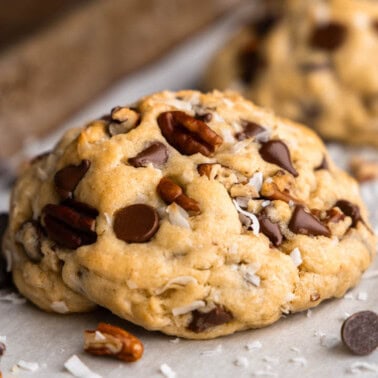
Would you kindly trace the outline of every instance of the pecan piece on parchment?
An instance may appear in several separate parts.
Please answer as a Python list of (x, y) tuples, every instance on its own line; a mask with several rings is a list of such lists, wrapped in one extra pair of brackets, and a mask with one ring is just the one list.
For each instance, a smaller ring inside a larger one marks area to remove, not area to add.
[(199, 205), (197, 201), (185, 195), (181, 187), (175, 183), (170, 179), (164, 176), (160, 181), (157, 187), (157, 190), (161, 198), (168, 204), (170, 204), (174, 202), (180, 206), (185, 210), (191, 215), (198, 215), (201, 211)]
[(101, 356), (113, 356), (123, 361), (129, 362), (133, 362), (138, 360), (142, 357), (144, 349), (142, 342), (136, 337), (130, 333), (118, 327), (103, 323), (100, 322), (96, 330), (88, 330), (84, 332), (84, 350), (91, 354)]
[(198, 153), (208, 156), (212, 155), (215, 151), (223, 142), (223, 138), (211, 129), (206, 123), (187, 114), (181, 111), (170, 111), (159, 114), (157, 121), (163, 135), (169, 143), (181, 153), (185, 155), (192, 155)]

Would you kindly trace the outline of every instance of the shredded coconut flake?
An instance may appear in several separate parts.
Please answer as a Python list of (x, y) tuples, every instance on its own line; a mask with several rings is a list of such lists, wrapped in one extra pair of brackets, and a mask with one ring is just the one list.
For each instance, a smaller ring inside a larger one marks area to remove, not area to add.
[(307, 361), (306, 358), (302, 357), (292, 357), (294, 358), (290, 358), (289, 361), (290, 362), (304, 367), (305, 366), (307, 365)]
[(81, 378), (102, 378), (101, 376), (93, 372), (75, 355), (74, 355), (68, 359), (65, 363), (64, 366), (74, 377)]
[(64, 314), (69, 312), (69, 310), (65, 302), (63, 301), (56, 301), (51, 304), (51, 309), (56, 312), (59, 313)]
[(354, 299), (354, 297), (352, 293), (349, 293), (345, 294), (343, 298), (345, 299), (352, 300)]
[(254, 235), (258, 235), (260, 231), (260, 225), (258, 220), (256, 216), (253, 214), (244, 210), (241, 208), (236, 200), (233, 200), (233, 202), (238, 212), (249, 218), (252, 222), (251, 227)]
[(292, 259), (295, 266), (297, 267), (301, 265), (303, 261), (302, 258), (301, 253), (299, 249), (300, 248), (295, 248), (290, 254), (290, 256)]
[(230, 151), (234, 153), (238, 153), (244, 149), (252, 143), (252, 139), (248, 138), (246, 139), (241, 141), (234, 144), (233, 145), (230, 150)]
[(95, 341), (102, 341), (106, 340), (106, 338), (101, 332), (96, 330), (95, 333)]
[(219, 354), (223, 351), (223, 348), (221, 344), (219, 344), (215, 349), (207, 350), (201, 352), (200, 354), (204, 356), (211, 356)]
[(255, 140), (259, 142), (263, 142), (264, 143), (269, 141), (271, 136), (270, 137), (270, 132), (271, 131), (267, 130), (260, 133), (255, 136)]
[(344, 321), (351, 316), (350, 315), (350, 314), (346, 312), (344, 312), (344, 313), (341, 317), (340, 315), (340, 319), (339, 317), (340, 321)]
[(17, 364), (18, 367), (25, 370), (32, 372), (34, 372), (38, 370), (39, 368), (39, 364), (36, 362), (30, 362), (22, 360), (20, 360)]
[(48, 176), (47, 172), (40, 167), (38, 167), (37, 170), (37, 176), (39, 180), (44, 181), (48, 178)]
[(268, 207), (271, 203), (271, 201), (269, 200), (264, 200), (261, 204), (261, 205), (263, 208)]
[(177, 337), (177, 338), (170, 340), (168, 341), (173, 344), (178, 344), (181, 340), (181, 339)]
[(368, 298), (368, 293), (366, 292), (359, 292), (357, 295), (357, 299), (361, 301), (366, 301)]
[(348, 373), (354, 374), (358, 374), (362, 372), (369, 372), (378, 373), (378, 366), (377, 364), (360, 361), (353, 363), (347, 370)]
[(5, 336), (0, 336), (0, 342), (6, 344), (7, 337)]
[(0, 294), (0, 302), (7, 302), (18, 305), (18, 304), (22, 304), (26, 303), (26, 299), (19, 294), (17, 293), (15, 293), (11, 292), (13, 293)]
[(312, 310), (310, 309), (308, 309), (306, 313), (306, 317), (309, 318), (313, 317), (312, 316)]
[(269, 356), (264, 356), (263, 359), (263, 361), (274, 364), (278, 364), (279, 362), (279, 358), (277, 358)]
[(227, 129), (222, 132), (223, 141), (229, 144), (234, 143), (235, 139), (232, 131), (228, 129)]
[(252, 372), (252, 376), (261, 377), (278, 377), (278, 373), (267, 370), (258, 370), (254, 372)]
[(198, 309), (206, 306), (206, 304), (204, 301), (200, 300), (199, 301), (195, 301), (188, 305), (187, 306), (177, 307), (172, 310), (173, 315), (176, 316), (183, 315)]
[(164, 363), (165, 364), (160, 365), (160, 371), (164, 377), (169, 378), (175, 378), (176, 376), (176, 374), (168, 364)]
[(245, 348), (250, 351), (250, 350), (261, 349), (262, 347), (262, 343), (258, 340), (256, 340), (251, 342), (247, 344), (246, 344)]
[(237, 358), (236, 359), (234, 362), (235, 365), (241, 367), (245, 368), (249, 366), (249, 362), (247, 358), (242, 356)]
[(188, 220), (189, 216), (187, 212), (181, 207), (175, 203), (170, 204), (166, 209), (167, 214), (168, 213), (169, 220), (171, 224), (181, 227), (189, 229), (191, 228)]
[(255, 188), (257, 192), (260, 192), (263, 184), (263, 176), (262, 172), (258, 172), (254, 174), (250, 180), (249, 179), (248, 185), (252, 186)]
[(300, 349), (296, 347), (295, 348), (294, 346), (290, 348), (290, 350), (296, 353), (300, 353)]
[(339, 338), (333, 335), (329, 336), (325, 334), (324, 334), (320, 336), (320, 345), (327, 348), (332, 348), (338, 344), (339, 342)]
[(182, 287), (187, 285), (191, 283), (198, 283), (198, 282), (194, 277), (190, 276), (181, 276), (174, 278), (167, 283), (167, 284), (160, 288), (155, 290), (155, 295), (159, 295), (163, 293), (167, 290), (173, 287)]

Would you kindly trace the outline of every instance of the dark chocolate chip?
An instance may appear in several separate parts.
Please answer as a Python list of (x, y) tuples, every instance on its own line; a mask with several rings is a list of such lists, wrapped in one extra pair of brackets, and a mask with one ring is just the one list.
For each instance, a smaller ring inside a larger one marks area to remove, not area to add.
[(213, 118), (213, 114), (209, 112), (202, 114), (197, 114), (196, 113), (195, 118), (203, 122), (207, 123), (211, 122), (211, 121)]
[(324, 156), (322, 161), (320, 165), (314, 169), (317, 171), (320, 170), (329, 170), (329, 165), (327, 160), (325, 156)]
[(259, 151), (262, 158), (266, 161), (272, 164), (276, 164), (290, 173), (295, 177), (299, 176), (297, 172), (293, 166), (291, 159), (289, 150), (287, 146), (282, 141), (278, 140), (274, 140), (264, 143), (263, 142)]
[(151, 206), (143, 204), (135, 204), (119, 210), (115, 213), (113, 230), (118, 238), (128, 243), (140, 243), (149, 241), (155, 234), (158, 230), (159, 226), (159, 217), (157, 211)]
[(241, 78), (244, 83), (248, 84), (254, 81), (259, 73), (266, 65), (266, 59), (262, 55), (260, 51), (258, 50), (256, 41), (252, 41), (240, 52), (238, 60), (240, 66), (241, 74)]
[(353, 354), (360, 355), (367, 355), (374, 351), (378, 346), (378, 316), (375, 312), (369, 311), (362, 311), (349, 316), (344, 322), (341, 329), (341, 336), (344, 344)]
[(73, 197), (73, 193), (75, 189), (81, 180), (89, 169), (91, 164), (89, 160), (82, 160), (79, 165), (71, 165), (67, 166), (60, 170), (55, 174), (55, 182), (56, 190), (62, 199), (71, 198)]
[(375, 31), (378, 33), (378, 20), (374, 20), (376, 21), (373, 21), (372, 25)]
[(3, 257), (2, 244), (3, 238), (8, 225), (9, 219), (9, 215), (6, 213), (0, 213), (0, 289), (5, 288), (11, 286), (12, 281), (10, 272), (7, 272), (7, 264), (5, 258)]
[(262, 38), (266, 36), (273, 28), (278, 22), (279, 21), (281, 17), (277, 14), (269, 13), (271, 14), (267, 14), (262, 18), (257, 19), (256, 21), (251, 24), (252, 31), (259, 37)]
[(273, 223), (265, 214), (259, 214), (258, 218), (260, 225), (260, 230), (264, 235), (268, 237), (268, 238), (274, 246), (278, 246), (282, 244), (283, 238), (283, 236), (280, 229), (278, 224), (277, 223)]
[(309, 44), (314, 48), (331, 51), (336, 49), (340, 47), (345, 40), (347, 36), (347, 28), (343, 25), (337, 22), (331, 22), (327, 24), (318, 25), (313, 31), (310, 37)]
[(129, 164), (135, 167), (145, 167), (151, 163), (156, 167), (160, 167), (165, 164), (168, 159), (168, 152), (167, 148), (163, 143), (159, 142), (155, 142), (132, 158), (128, 159)]
[(330, 237), (330, 232), (328, 228), (320, 222), (320, 220), (312, 214), (308, 212), (306, 212), (304, 206), (298, 204), (295, 208), (288, 226), (291, 231), (297, 234), (309, 235), (316, 236), (320, 235)]
[(360, 220), (364, 223), (360, 213), (360, 210), (358, 206), (346, 200), (340, 200), (336, 202), (334, 206), (340, 208), (341, 211), (346, 215), (352, 218), (352, 227), (355, 227)]
[(187, 328), (191, 331), (197, 333), (203, 332), (209, 328), (223, 324), (229, 322), (233, 319), (233, 315), (227, 310), (222, 306), (216, 304), (216, 307), (210, 311), (205, 313), (200, 311), (196, 310), (192, 312), (192, 319)]
[(3, 356), (6, 350), (6, 345), (4, 343), (0, 342), (0, 357)]
[(266, 131), (266, 129), (260, 125), (254, 122), (242, 120), (241, 123), (243, 130), (235, 135), (238, 140), (240, 141), (248, 138), (252, 138), (261, 133)]

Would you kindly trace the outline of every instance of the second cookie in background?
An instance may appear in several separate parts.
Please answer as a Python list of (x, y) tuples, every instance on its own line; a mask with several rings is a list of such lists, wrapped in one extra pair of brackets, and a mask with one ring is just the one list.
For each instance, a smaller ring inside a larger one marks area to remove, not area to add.
[(370, 0), (339, 0), (319, 1), (287, 0), (279, 11), (274, 14), (266, 14), (263, 18), (257, 19), (241, 29), (214, 58), (207, 72), (205, 83), (205, 87), (221, 89), (230, 88), (238, 90), (261, 105), (273, 108), (278, 114), (313, 126), (325, 139), (333, 139), (355, 144), (369, 144), (378, 147), (378, 3)]

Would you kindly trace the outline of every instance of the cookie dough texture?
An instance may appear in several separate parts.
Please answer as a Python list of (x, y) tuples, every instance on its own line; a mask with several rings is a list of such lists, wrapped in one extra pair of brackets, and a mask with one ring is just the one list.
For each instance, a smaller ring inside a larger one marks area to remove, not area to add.
[(378, 2), (371, 0), (288, 0), (280, 4), (282, 9), (276, 14), (271, 14), (262, 19), (258, 19), (238, 32), (214, 58), (209, 68), (206, 79), (206, 87), (220, 89), (231, 88), (240, 90), (244, 95), (261, 105), (273, 108), (278, 114), (312, 126), (325, 138), (339, 140), (350, 143), (370, 144), (378, 148)]
[[(375, 238), (368, 224), (366, 210), (360, 198), (356, 182), (333, 164), (321, 140), (310, 130), (298, 124), (278, 118), (271, 112), (258, 107), (234, 93), (183, 91), (175, 93), (166, 91), (145, 97), (131, 108), (115, 108), (111, 115), (95, 121), (83, 128), (69, 131), (52, 151), (33, 160), (18, 179), (12, 195), (9, 226), (3, 246), (12, 266), (14, 281), (20, 292), (44, 310), (62, 312), (88, 311), (98, 303), (121, 317), (148, 329), (188, 338), (205, 339), (230, 334), (236, 331), (269, 325), (285, 314), (310, 308), (331, 297), (339, 297), (356, 284), (372, 260), (375, 250)], [(143, 205), (149, 219), (144, 226), (135, 226), (136, 231), (122, 230), (132, 213), (136, 224), (144, 223), (135, 214), (135, 204)], [(187, 135), (204, 147), (202, 154), (186, 139), (184, 144), (178, 136)], [(67, 209), (88, 215), (81, 224), (67, 214)], [(67, 243), (76, 243), (75, 233), (82, 236), (78, 248), (67, 248)], [(133, 239), (140, 242), (127, 242), (121, 238)]]

